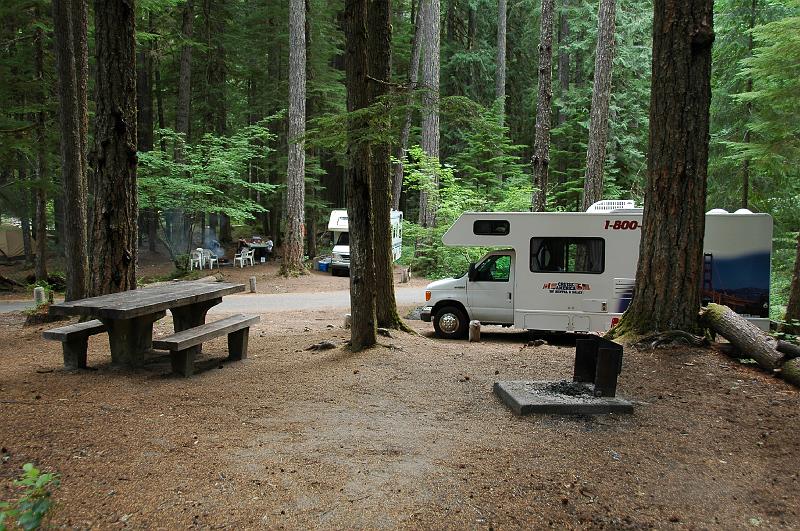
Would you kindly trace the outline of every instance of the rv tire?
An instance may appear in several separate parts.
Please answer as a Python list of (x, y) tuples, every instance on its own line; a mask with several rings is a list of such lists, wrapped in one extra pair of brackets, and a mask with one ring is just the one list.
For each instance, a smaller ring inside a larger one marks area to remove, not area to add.
[(444, 306), (436, 312), (433, 321), (435, 332), (438, 337), (448, 339), (460, 339), (466, 337), (468, 330), (468, 319), (464, 312), (459, 308), (454, 306)]

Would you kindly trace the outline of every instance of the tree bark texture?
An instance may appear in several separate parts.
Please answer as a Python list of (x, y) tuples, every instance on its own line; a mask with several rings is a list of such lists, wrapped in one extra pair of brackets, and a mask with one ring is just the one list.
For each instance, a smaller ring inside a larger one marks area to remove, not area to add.
[(534, 155), (532, 161), (534, 191), (532, 197), (532, 211), (544, 211), (546, 204), (546, 194), (549, 170), (549, 151), (551, 119), (552, 85), (552, 46), (554, 23), (554, 0), (542, 0), (540, 26), (539, 62), (538, 73), (538, 92), (534, 146)]
[[(72, 24), (74, 29), (73, 36), (73, 43), (75, 60), (77, 97), (78, 104), (79, 130), (81, 145), (81, 166), (86, 183), (87, 189), (90, 189), (93, 177), (92, 170), (88, 161), (89, 145), (88, 85), (89, 75), (88, 52), (88, 0), (72, 0), (73, 17)], [(87, 219), (87, 231), (90, 226), (90, 219)], [(89, 210), (88, 215), (92, 215)]]
[(777, 350), (778, 341), (766, 335), (758, 328), (726, 306), (711, 303), (701, 310), (701, 323), (723, 336), (741, 352), (746, 356), (751, 358), (758, 362), (761, 367), (771, 370), (780, 367), (784, 361), (785, 355)]
[(784, 319), (788, 323), (782, 327), (784, 331), (795, 334), (800, 334), (800, 325), (790, 323), (793, 321), (800, 322), (800, 231), (797, 238), (797, 248), (795, 261), (788, 303)]
[(601, 200), (603, 196), (603, 173), (608, 135), (608, 121), (615, 42), (615, 16), (616, 4), (615, 0), (600, 0), (600, 4), (598, 16), (598, 37), (596, 49), (593, 90), (590, 117), (589, 136), (587, 148), (587, 158), (584, 185), (583, 207), (584, 211), (597, 201)]
[[(421, 34), (422, 40), (422, 86), (424, 91), (422, 101), (421, 144), (422, 149), (428, 157), (438, 160), (440, 149), (439, 90), (440, 84), (440, 0), (421, 0), (419, 9), (422, 10), (421, 19), (423, 30)], [(436, 205), (425, 188), (420, 190), (419, 223), (424, 227), (434, 227), (436, 223)], [(438, 187), (438, 175), (431, 175), (428, 186), (434, 189)]]
[(137, 228), (138, 204), (136, 170), (137, 166), (135, 24), (135, 8), (133, 0), (95, 0), (95, 24), (97, 73), (96, 80), (96, 110), (92, 159), (94, 167), (94, 196), (92, 272), (92, 293), (98, 295), (128, 290), (136, 288)]
[(65, 297), (67, 301), (76, 300), (86, 297), (88, 290), (87, 200), (87, 185), (82, 156), (81, 121), (81, 111), (77, 79), (79, 70), (76, 66), (74, 17), (84, 0), (53, 0), (53, 10), (55, 54), (58, 83), (61, 166), (64, 201), (64, 226), (70, 228), (62, 232), (66, 271), (66, 290)]
[(289, 111), (287, 189), (285, 238), (283, 244), (283, 260), (281, 271), (283, 275), (296, 275), (305, 273), (303, 261), (304, 240), (305, 160), (305, 151), (302, 137), (305, 133), (306, 71), (305, 0), (290, 0), (289, 9)]
[(712, 0), (691, 0), (684, 2), (655, 1), (654, 8), (652, 82), (649, 120), (650, 126), (646, 186), (642, 233), (634, 297), (628, 310), (614, 330), (616, 335), (637, 334), (675, 329), (693, 332), (697, 330), (697, 310), (700, 306), (708, 155), (711, 58), (711, 47), (714, 39)]
[[(402, 328), (402, 321), (397, 311), (394, 289), (392, 246), (392, 231), (390, 217), (392, 197), (390, 147), (388, 143), (374, 142), (371, 147), (371, 176), (373, 219), (373, 238), (376, 284), (376, 312), (377, 326), (384, 328)], [(373, 103), (389, 92), (388, 88), (391, 80), (391, 4), (389, 0), (368, 0), (368, 17), (369, 37), (368, 54), (370, 78), (370, 94), (369, 99)], [(376, 117), (373, 127), (387, 130), (391, 125), (385, 115)]]
[(800, 358), (794, 358), (784, 363), (781, 373), (781, 377), (786, 381), (800, 388)]
[[(556, 110), (556, 116), (555, 122), (558, 127), (565, 122), (567, 118), (567, 114), (564, 102), (570, 87), (570, 56), (568, 45), (570, 30), (568, 15), (568, 0), (562, 0), (561, 8), (559, 17), (558, 40), (558, 56), (557, 60), (560, 106)], [(558, 163), (556, 169), (559, 184), (563, 184), (566, 180), (567, 158), (562, 156), (558, 158)]]
[(418, 8), (415, 19), (415, 29), (412, 41), (412, 49), (407, 80), (407, 90), (405, 118), (401, 132), (400, 142), (397, 148), (395, 156), (397, 160), (393, 167), (394, 171), (392, 189), (392, 209), (400, 210), (400, 203), (404, 174), (403, 162), (407, 155), (408, 145), (412, 123), (414, 94), (417, 88), (419, 75), (419, 67), (421, 51), (421, 34), (422, 26), (420, 12)]
[[(376, 343), (376, 306), (374, 252), (372, 241), (371, 166), (369, 145), (363, 137), (363, 131), (368, 125), (365, 118), (351, 118), (347, 152), (349, 162), (347, 170), (348, 214), (350, 237), (350, 287), (352, 320), (351, 335), (351, 349), (359, 351)], [(344, 14), (346, 47), (345, 66), (347, 93), (347, 106), (349, 113), (369, 106), (368, 59), (367, 0), (346, 0)]]
[(495, 98), (500, 101), (499, 117), (500, 125), (504, 124), (505, 112), (506, 80), (506, 57), (507, 13), (507, 0), (498, 0), (497, 46), (496, 56), (495, 91)]

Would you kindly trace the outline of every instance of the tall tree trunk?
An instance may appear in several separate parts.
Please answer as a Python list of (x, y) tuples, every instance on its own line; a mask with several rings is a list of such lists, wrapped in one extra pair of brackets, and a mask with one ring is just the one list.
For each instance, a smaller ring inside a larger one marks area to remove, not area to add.
[[(47, 87), (42, 83), (39, 89), (38, 100), (40, 108), (35, 117), (36, 129), (36, 163), (35, 170), (37, 182), (35, 188), (35, 224), (34, 229), (36, 244), (35, 276), (37, 281), (46, 280), (48, 275), (47, 270), (47, 189), (49, 182), (47, 163), (46, 123), (47, 119), (45, 107), (47, 100)], [(34, 60), (35, 72), (37, 79), (44, 80), (44, 31), (40, 26), (35, 30), (34, 53)], [(39, 13), (37, 8), (37, 19)]]
[(655, 0), (654, 7), (652, 76), (647, 176), (641, 243), (634, 299), (619, 324), (612, 331), (613, 335), (637, 334), (674, 329), (693, 331), (698, 330), (698, 310), (700, 306), (709, 132), (711, 49), (713, 39), (713, 0), (689, 0), (682, 2)]
[[(561, 101), (561, 105), (556, 111), (556, 124), (559, 126), (566, 122), (567, 116), (564, 100), (566, 99), (570, 86), (570, 56), (567, 44), (570, 33), (570, 29), (568, 15), (568, 6), (569, 0), (562, 0), (561, 10), (559, 17), (558, 44), (558, 75), (559, 97)], [(566, 172), (568, 159), (564, 156), (559, 156), (556, 169), (559, 184), (566, 182)]]
[[(350, 288), (352, 321), (351, 328), (351, 349), (357, 352), (376, 343), (376, 319), (375, 264), (372, 237), (371, 170), (370, 149), (361, 132), (368, 127), (367, 119), (350, 117), (347, 153), (349, 162), (347, 170), (348, 214), (350, 238)], [(345, 0), (344, 18), (346, 47), (345, 66), (348, 113), (369, 106), (368, 59), (367, 0)]]
[[(378, 326), (388, 328), (401, 328), (403, 324), (397, 311), (394, 287), (391, 216), (391, 175), (390, 146), (383, 142), (374, 142), (371, 148), (371, 164), (372, 204), (374, 215), (373, 233), (375, 261), (376, 293), (376, 317)], [(387, 94), (391, 76), (391, 8), (389, 0), (370, 0), (368, 4), (369, 49), (370, 99), (373, 103)], [(377, 129), (388, 129), (390, 125), (388, 120), (381, 115), (372, 126)]]
[[(153, 82), (153, 53), (152, 44), (148, 43), (141, 46), (137, 54), (137, 151), (142, 152), (152, 151), (154, 146)], [(140, 217), (147, 230), (148, 248), (150, 252), (156, 252), (156, 235), (158, 220), (158, 211), (154, 208), (147, 208)], [(152, 14), (149, 20), (148, 31), (154, 33)], [(139, 237), (141, 241), (141, 231)]]
[(586, 168), (584, 186), (583, 209), (584, 211), (595, 202), (601, 200), (603, 195), (603, 173), (608, 135), (608, 117), (610, 101), (612, 70), (615, 42), (615, 14), (616, 4), (615, 0), (600, 0), (600, 4), (598, 16), (598, 40), (597, 40), (592, 98)]
[(305, 198), (305, 151), (302, 137), (305, 133), (306, 67), (305, 4), (304, 0), (290, 0), (289, 33), (290, 42), (289, 59), (289, 142), (287, 178), (286, 227), (283, 249), (283, 261), (280, 272), (285, 275), (304, 274), (303, 254)]
[(507, 0), (498, 0), (497, 48), (496, 55), (495, 94), (495, 98), (500, 101), (499, 116), (500, 125), (503, 125), (505, 120), (506, 75), (506, 54)]
[(396, 162), (393, 167), (392, 202), (392, 209), (400, 210), (400, 202), (404, 173), (403, 161), (406, 159), (413, 115), (412, 105), (414, 98), (414, 93), (417, 88), (421, 50), (421, 10), (417, 9), (415, 20), (415, 28), (412, 40), (412, 49), (407, 80), (407, 91), (405, 116), (400, 141), (395, 154)]
[(795, 334), (800, 334), (800, 304), (800, 231), (797, 238), (797, 248), (794, 269), (792, 278), (788, 303), (784, 319), (787, 324), (782, 327), (784, 331)]
[(61, 160), (61, 176), (64, 200), (64, 226), (70, 229), (62, 231), (66, 264), (66, 300), (70, 301), (86, 297), (88, 289), (87, 201), (87, 185), (82, 156), (84, 141), (81, 137), (81, 105), (79, 101), (78, 76), (83, 70), (77, 66), (75, 26), (76, 13), (81, 12), (86, 0), (53, 0), (53, 14), (55, 45), (55, 53), (58, 83)]
[[(421, 133), (421, 147), (427, 156), (438, 161), (440, 148), (439, 92), (440, 76), (440, 0), (421, 0), (420, 5), (423, 26), (422, 37), (422, 83), (424, 88)], [(436, 223), (436, 206), (435, 201), (424, 187), (420, 192), (419, 222), (424, 227), (434, 227)], [(431, 175), (427, 186), (433, 189), (438, 188), (438, 175)]]
[[(749, 208), (750, 173), (750, 160), (747, 156), (742, 163), (742, 185), (741, 208)], [(756, 24), (757, 4), (757, 0), (751, 0), (751, 5), (749, 22), (748, 45), (748, 57), (752, 56), (754, 47), (754, 43), (752, 31)], [(748, 100), (746, 104), (746, 119), (748, 122), (745, 126), (743, 142), (746, 144), (750, 143), (751, 137), (751, 131), (748, 126), (752, 115), (752, 101)], [(749, 74), (746, 80), (745, 92), (752, 92), (753, 88), (753, 79)]]
[(136, 289), (137, 228), (138, 206), (136, 170), (137, 166), (135, 26), (135, 11), (134, 0), (95, 0), (95, 27), (97, 72), (96, 81), (96, 114), (94, 126), (94, 149), (92, 153), (94, 168), (94, 198), (92, 272), (92, 292), (96, 295)]
[(20, 154), (19, 159), (18, 176), (23, 192), (21, 199), (21, 207), (20, 218), (23, 246), (24, 259), (27, 264), (31, 264), (33, 260), (33, 250), (31, 238), (31, 221), (30, 217), (31, 205), (29, 187), (30, 183), (24, 182), (29, 180), (27, 168), (27, 163), (24, 157)]
[[(187, 41), (191, 40), (193, 36), (193, 21), (194, 17), (193, 6), (193, 0), (187, 0), (182, 11), (181, 35), (183, 42), (180, 53), (179, 72), (176, 114), (176, 132), (183, 133), (188, 141), (189, 129), (189, 122), (191, 98), (191, 68), (193, 47)], [(176, 159), (180, 160), (180, 155), (176, 153)]]
[[(194, 16), (194, 0), (187, 0), (181, 12), (181, 38), (182, 42), (180, 51), (175, 119), (175, 131), (184, 136), (184, 141), (188, 144), (190, 133), (190, 121), (192, 86), (192, 64), (193, 46), (189, 41), (193, 40)], [(189, 251), (191, 247), (191, 237), (187, 238), (187, 232), (191, 226), (191, 222), (181, 208), (177, 208), (164, 213), (170, 217), (169, 232), (165, 236), (169, 241), (169, 245), (180, 253)], [(183, 151), (181, 145), (176, 143), (174, 147), (174, 160), (183, 161)]]
[[(73, 17), (72, 24), (74, 29), (73, 36), (73, 42), (75, 62), (77, 99), (78, 103), (78, 114), (81, 162), (81, 166), (88, 193), (91, 188), (93, 176), (92, 170), (88, 161), (89, 147), (88, 83), (89, 77), (88, 50), (88, 0), (72, 0)], [(91, 209), (87, 201), (87, 218), (86, 225), (88, 231), (91, 226)], [(87, 235), (88, 245), (92, 244)]]
[(538, 92), (534, 147), (534, 155), (532, 160), (534, 192), (532, 196), (532, 211), (544, 211), (546, 204), (546, 194), (548, 182), (549, 164), (549, 147), (551, 123), (552, 77), (552, 43), (554, 24), (554, 0), (542, 0), (540, 23), (539, 63), (538, 74)]
[[(160, 70), (161, 66), (157, 56), (154, 60), (154, 79), (155, 97), (157, 108), (157, 113), (158, 129), (165, 129), (166, 127), (164, 108), (163, 93)], [(161, 137), (160, 144), (160, 148), (162, 152), (166, 152), (167, 148), (166, 141)]]

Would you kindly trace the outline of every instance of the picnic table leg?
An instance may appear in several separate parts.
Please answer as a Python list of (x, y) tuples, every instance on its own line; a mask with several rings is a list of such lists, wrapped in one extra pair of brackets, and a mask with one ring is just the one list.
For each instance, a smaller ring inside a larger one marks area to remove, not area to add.
[[(204, 324), (208, 310), (214, 306), (222, 302), (222, 298), (216, 298), (186, 306), (170, 309), (173, 316), (174, 331), (178, 332)], [(182, 356), (192, 360), (202, 353), (202, 345), (197, 345), (186, 350)]]
[(152, 339), (153, 323), (165, 316), (165, 311), (129, 319), (112, 319), (100, 318), (106, 326), (108, 331), (112, 362), (115, 365), (133, 368), (141, 368), (144, 364), (144, 353), (152, 349)]

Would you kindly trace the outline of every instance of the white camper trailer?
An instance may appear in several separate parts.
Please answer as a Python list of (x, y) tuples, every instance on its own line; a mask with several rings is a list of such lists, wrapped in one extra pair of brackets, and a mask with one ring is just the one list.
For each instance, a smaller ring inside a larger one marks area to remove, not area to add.
[[(333, 245), (330, 267), (331, 273), (335, 276), (341, 273), (345, 274), (349, 272), (350, 260), (348, 214), (346, 210), (333, 210), (331, 213), (328, 226), (328, 230), (332, 232), (333, 238)], [(402, 252), (402, 227), (403, 213), (400, 211), (392, 210), (390, 214), (393, 260), (398, 260)]]
[[(438, 336), (449, 338), (464, 337), (470, 320), (531, 330), (581, 332), (607, 330), (616, 323), (629, 304), (633, 293), (642, 225), (642, 208), (633, 208), (633, 203), (602, 201), (583, 213), (464, 213), (442, 237), (445, 245), (505, 248), (489, 252), (461, 278), (440, 280), (427, 285), (422, 320), (432, 322)], [(707, 213), (704, 243), (703, 300), (726, 304), (761, 328), (768, 329), (772, 218), (766, 214), (756, 214), (744, 209), (731, 213), (716, 209)]]

